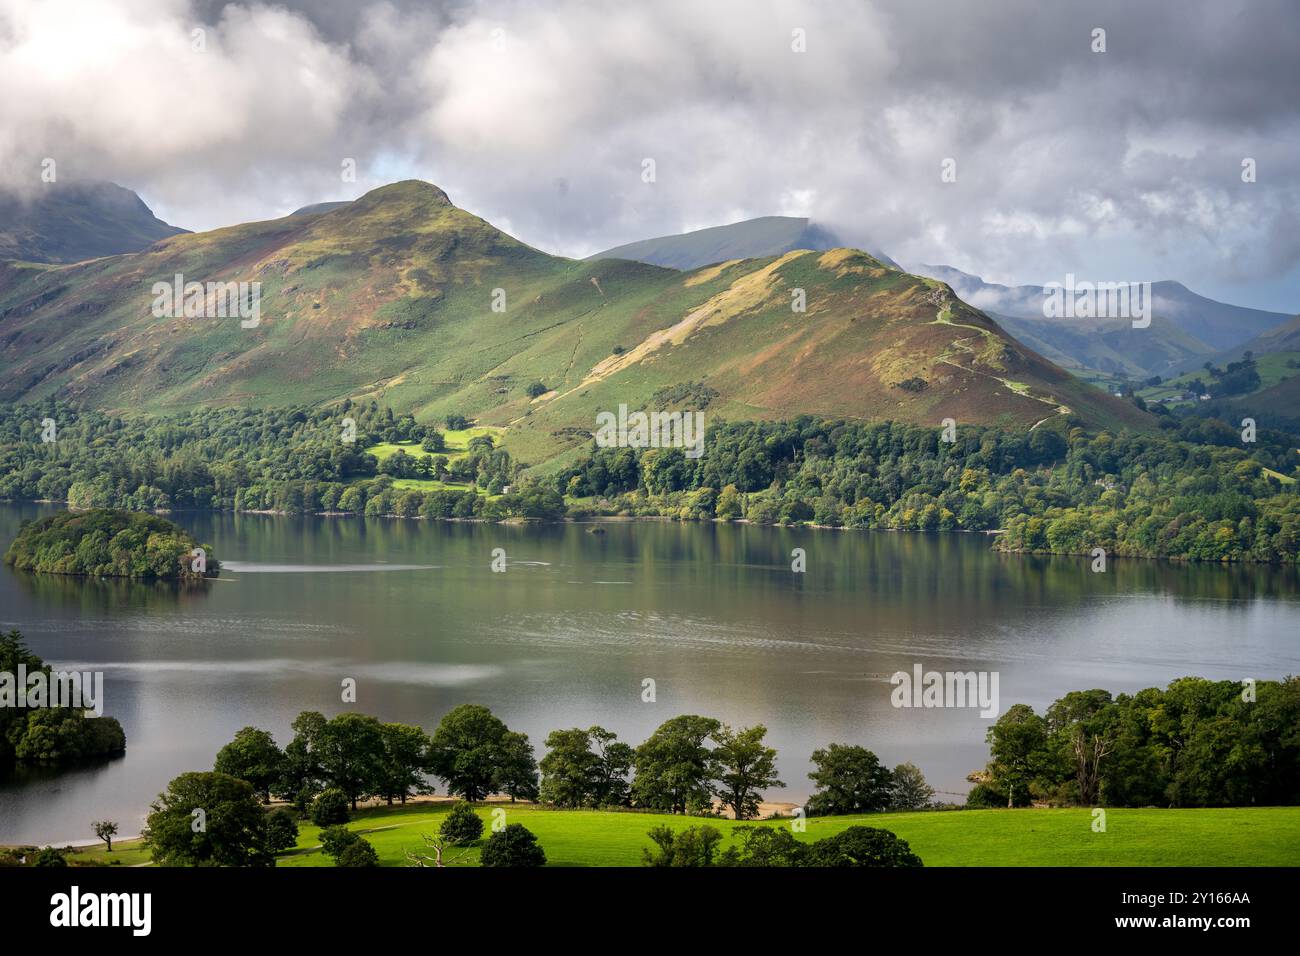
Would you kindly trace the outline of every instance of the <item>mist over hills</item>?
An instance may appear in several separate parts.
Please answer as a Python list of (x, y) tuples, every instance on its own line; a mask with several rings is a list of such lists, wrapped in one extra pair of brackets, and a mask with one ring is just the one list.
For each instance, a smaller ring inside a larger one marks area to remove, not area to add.
[(63, 263), (138, 251), (161, 239), (187, 231), (160, 221), (135, 192), (110, 182), (48, 182), (34, 195), (0, 192), (0, 260), (19, 260), (44, 263)]
[(1129, 319), (1048, 318), (1043, 315), (1044, 290), (1041, 286), (1026, 285), (1011, 287), (989, 283), (978, 277), (947, 266), (917, 265), (916, 272), (947, 282), (962, 299), (996, 317), (1013, 336), (1065, 367), (1084, 368), (1135, 379), (1170, 374), (1192, 367), (1289, 321), (1289, 315), (1226, 304), (1198, 295), (1177, 281), (1152, 281), (1152, 317), (1150, 327), (1134, 329)]
[[(627, 243), (593, 255), (590, 259), (622, 258), (682, 270), (689, 270), (730, 260), (779, 255), (798, 249), (821, 251), (850, 245), (829, 229), (802, 217), (765, 216), (725, 225)], [(893, 268), (901, 268), (878, 250), (868, 249), (874, 258)]]

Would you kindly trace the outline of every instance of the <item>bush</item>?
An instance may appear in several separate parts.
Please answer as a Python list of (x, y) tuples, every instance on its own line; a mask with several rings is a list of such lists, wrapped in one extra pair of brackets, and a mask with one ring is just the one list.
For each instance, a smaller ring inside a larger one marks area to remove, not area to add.
[(378, 855), (371, 844), (367, 841), (356, 836), (353, 841), (336, 857), (336, 867), (377, 867), (379, 863)]
[(889, 831), (865, 826), (852, 826), (834, 836), (817, 841), (810, 847), (806, 865), (821, 867), (920, 867), (924, 864), (917, 855), (911, 852), (909, 844)]
[(340, 789), (330, 787), (324, 790), (316, 798), (312, 806), (311, 819), (314, 824), (321, 827), (326, 827), (336, 824), (346, 823), (350, 818), (348, 801), (346, 796)]
[(357, 834), (341, 825), (333, 825), (323, 829), (320, 834), (322, 850), (326, 855), (337, 858), (347, 848), (361, 839)]
[(539, 381), (527, 386), (526, 393), (529, 398), (537, 398), (549, 391), (548, 387)]
[(441, 824), (439, 832), (441, 836), (453, 845), (471, 845), (480, 838), (483, 830), (483, 821), (474, 811), (468, 802), (457, 801)]
[(718, 829), (708, 824), (677, 831), (667, 826), (654, 827), (647, 834), (657, 847), (658, 853), (643, 847), (643, 865), (654, 867), (708, 867), (713, 865), (723, 835)]
[(38, 867), (67, 867), (68, 864), (63, 854), (58, 850), (52, 847), (45, 847), (39, 852), (34, 861), (34, 865)]
[(538, 867), (546, 864), (546, 857), (534, 834), (521, 824), (509, 824), (504, 829), (492, 833), (482, 851), (480, 857), (481, 867)]

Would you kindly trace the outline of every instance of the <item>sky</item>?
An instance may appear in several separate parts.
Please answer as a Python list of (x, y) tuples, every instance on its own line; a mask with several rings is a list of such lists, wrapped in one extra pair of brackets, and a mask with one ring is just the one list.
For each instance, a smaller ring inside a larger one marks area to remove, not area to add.
[(1101, 0), (1066, 5), (1032, 0), (858, 0), (656, 0), (652, 3), (524, 0), (296, 0), (275, 4), (197, 0), (0, 0), (0, 187), (27, 195), (42, 188), (42, 162), (54, 159), (59, 180), (108, 179), (136, 190), (163, 220), (195, 230), (282, 215), (308, 203), (352, 198), (387, 182), (414, 177), (436, 183), (459, 205), (546, 252), (578, 257), (638, 239), (773, 214), (809, 216), (854, 244), (882, 250), (899, 262), (947, 264), (998, 282), (1179, 280), (1211, 298), (1293, 314), (1300, 310), (1300, 8), (1296, 0)]

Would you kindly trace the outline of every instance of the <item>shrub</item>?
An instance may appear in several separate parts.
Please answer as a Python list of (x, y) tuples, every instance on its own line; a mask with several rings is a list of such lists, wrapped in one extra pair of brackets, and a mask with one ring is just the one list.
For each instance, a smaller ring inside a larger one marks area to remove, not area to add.
[(52, 847), (44, 847), (37, 855), (33, 864), (38, 867), (67, 867), (68, 864), (63, 854), (58, 850)]
[(507, 825), (504, 829), (492, 833), (480, 855), (480, 862), (483, 867), (537, 867), (545, 865), (546, 857), (534, 834), (522, 825), (517, 823)]
[(337, 858), (347, 848), (361, 839), (357, 834), (341, 825), (332, 825), (323, 829), (320, 834), (322, 849), (326, 855)]
[(917, 855), (911, 852), (909, 844), (889, 831), (865, 826), (852, 826), (834, 836), (817, 841), (810, 847), (806, 865), (821, 867), (920, 867), (924, 864)]
[(350, 843), (336, 856), (336, 867), (377, 867), (379, 863), (378, 855), (372, 845), (366, 840), (357, 837)]
[(483, 821), (474, 811), (468, 802), (457, 801), (441, 824), (439, 832), (441, 836), (453, 845), (468, 845), (477, 841), (481, 836), (483, 828)]

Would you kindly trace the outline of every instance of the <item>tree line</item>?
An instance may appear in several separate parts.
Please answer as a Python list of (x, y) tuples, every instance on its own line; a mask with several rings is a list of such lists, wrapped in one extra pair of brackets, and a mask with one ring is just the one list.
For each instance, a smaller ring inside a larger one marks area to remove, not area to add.
[[(248, 782), (265, 802), (275, 797), (288, 801), (323, 825), (337, 822), (360, 801), (373, 798), (403, 802), (410, 796), (433, 792), (428, 776), (441, 778), (449, 793), (472, 802), (497, 794), (569, 808), (630, 807), (677, 814), (708, 815), (720, 807), (739, 820), (756, 818), (764, 790), (785, 785), (775, 774), (776, 750), (765, 744), (766, 728), (761, 725), (735, 730), (713, 718), (686, 714), (666, 720), (636, 748), (600, 726), (555, 730), (546, 737), (547, 754), (538, 762), (528, 735), (511, 730), (485, 706), (465, 704), (448, 711), (431, 734), (416, 726), (382, 722), (371, 716), (347, 711), (329, 719), (316, 712), (304, 712), (291, 724), (294, 736), (282, 750), (268, 731), (246, 726), (218, 752), (213, 770)], [(891, 771), (870, 751), (857, 745), (833, 744), (812, 754), (816, 770), (808, 775), (818, 786), (807, 807), (815, 815), (924, 808), (935, 794), (914, 764), (903, 764)]]
[[(1297, 435), (1261, 426), (1247, 443), (1240, 428), (1214, 418), (1160, 416), (1158, 434), (1093, 432), (1056, 422), (1031, 430), (962, 425), (949, 437), (940, 429), (891, 423), (832, 421), (805, 416), (781, 422), (711, 422), (702, 458), (689, 459), (681, 449), (591, 449), (580, 461), (554, 475), (530, 478), (508, 452), (484, 440), (447, 463), (440, 454), (391, 456), (382, 466), (362, 448), (376, 441), (410, 440), (438, 448), (438, 431), (370, 402), (331, 409), (198, 410), (163, 419), (125, 419), (63, 406), (0, 406), (0, 499), (66, 500), (75, 507), (185, 508), (492, 520), (623, 515), (872, 529), (1000, 531), (995, 546), (1006, 551), (1088, 553), (1099, 547), (1114, 555), (1196, 560), (1295, 563), (1300, 557), (1300, 482), (1289, 481), (1300, 465)], [(427, 476), (463, 483), (446, 489), (397, 489), (394, 479)], [(46, 416), (63, 423), (58, 443), (41, 443), (39, 423)], [(352, 445), (340, 441), (339, 421), (352, 417), (358, 433)]]

